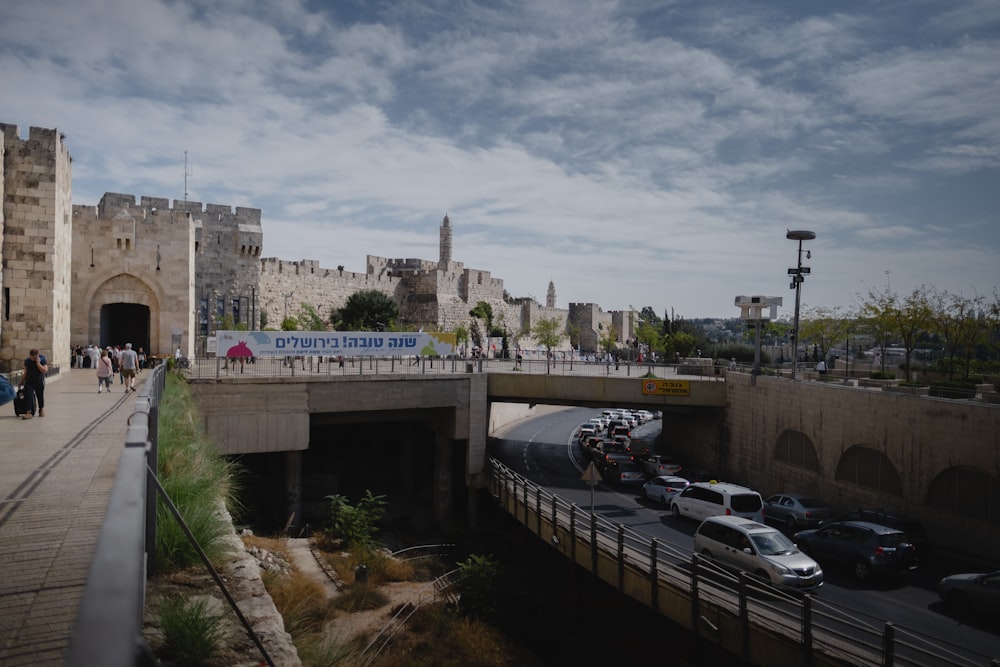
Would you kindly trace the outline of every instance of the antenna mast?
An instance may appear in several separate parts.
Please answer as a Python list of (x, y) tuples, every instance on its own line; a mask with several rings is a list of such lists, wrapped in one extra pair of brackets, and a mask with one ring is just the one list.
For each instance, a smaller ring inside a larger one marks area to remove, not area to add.
[(184, 201), (186, 202), (188, 199), (188, 178), (189, 174), (188, 157), (188, 151), (184, 150)]

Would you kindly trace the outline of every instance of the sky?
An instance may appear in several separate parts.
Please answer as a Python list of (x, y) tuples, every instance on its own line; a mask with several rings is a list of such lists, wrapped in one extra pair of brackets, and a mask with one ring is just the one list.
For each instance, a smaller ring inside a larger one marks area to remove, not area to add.
[(788, 230), (812, 230), (816, 238), (802, 244), (801, 309), (853, 310), (874, 290), (905, 295), (918, 288), (992, 299), (1000, 285), (1000, 2), (993, 0), (706, 1), (702, 0), (423, 0), (45, 0), (5, 4), (0, 23), (0, 122), (61, 130), (73, 158), (73, 204), (96, 205), (105, 191), (262, 209), (263, 257), (317, 260), (322, 267), (364, 272), (366, 255), (438, 260), (440, 223), (447, 213), (453, 229), (453, 259), (502, 279), (509, 295), (544, 300), (552, 280), (559, 305), (596, 302), (605, 310), (650, 307), (662, 317), (738, 317), (737, 295), (782, 297), (778, 318), (791, 318), (795, 301), (787, 270), (799, 264), (799, 243), (786, 237)]

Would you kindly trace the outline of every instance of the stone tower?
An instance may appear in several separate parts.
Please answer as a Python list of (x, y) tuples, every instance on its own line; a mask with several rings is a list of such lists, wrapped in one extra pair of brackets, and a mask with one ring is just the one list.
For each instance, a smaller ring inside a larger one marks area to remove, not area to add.
[(0, 371), (18, 370), (31, 348), (38, 348), (46, 357), (50, 365), (68, 365), (70, 341), (69, 332), (71, 294), (70, 265), (66, 260), (72, 250), (72, 160), (59, 130), (31, 127), (27, 140), (20, 139), (18, 126), (0, 123), (2, 162), (2, 216), (0, 220), (2, 271), (0, 282), (3, 316), (0, 320)]
[(452, 260), (452, 231), (449, 218), (446, 213), (440, 229), (439, 264), (439, 269), (443, 270), (447, 270)]
[(556, 293), (554, 285), (554, 282), (550, 280), (547, 291), (546, 302), (546, 308), (556, 308)]

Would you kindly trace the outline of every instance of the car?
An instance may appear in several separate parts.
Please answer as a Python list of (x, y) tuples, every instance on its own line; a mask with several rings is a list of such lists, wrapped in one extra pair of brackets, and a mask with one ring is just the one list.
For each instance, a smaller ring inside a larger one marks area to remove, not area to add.
[(911, 543), (917, 547), (920, 553), (930, 553), (931, 547), (927, 532), (922, 523), (915, 517), (895, 510), (858, 508), (839, 514), (829, 521), (865, 521), (898, 529), (906, 533)]
[(794, 535), (793, 540), (802, 550), (820, 562), (833, 563), (850, 567), (857, 580), (866, 581), (876, 574), (902, 576), (914, 571), (918, 565), (917, 550), (903, 531), (883, 525), (862, 521), (838, 521), (822, 525), (819, 529), (802, 530)]
[(644, 484), (646, 477), (641, 468), (635, 463), (630, 460), (616, 460), (608, 462), (602, 472), (605, 481), (617, 485), (627, 485), (632, 486)]
[(578, 440), (583, 441), (584, 438), (588, 436), (596, 435), (597, 433), (596, 429), (593, 424), (587, 423), (579, 425), (577, 432)]
[[(619, 464), (624, 463), (635, 464), (630, 454), (622, 451), (606, 451), (602, 457), (595, 462), (602, 471), (613, 467)], [(642, 472), (641, 466), (636, 465), (636, 468)], [(642, 481), (645, 481), (646, 477), (643, 472)]]
[(764, 517), (767, 522), (780, 523), (793, 533), (800, 529), (818, 527), (821, 522), (832, 517), (834, 512), (829, 506), (813, 497), (804, 494), (794, 493), (774, 494), (765, 500), (764, 511)]
[(736, 515), (763, 523), (763, 501), (759, 493), (746, 487), (724, 482), (694, 482), (673, 497), (670, 505), (672, 514), (676, 518), (685, 517), (701, 521), (710, 516), (725, 515)]
[(681, 472), (682, 466), (671, 457), (659, 455), (653, 455), (642, 460), (641, 463), (647, 474), (653, 476), (676, 475)]
[(678, 476), (663, 475), (654, 477), (643, 484), (641, 491), (641, 496), (645, 499), (656, 502), (669, 509), (671, 497), (690, 484), (689, 480)]
[(726, 567), (748, 572), (777, 586), (805, 592), (814, 591), (823, 585), (824, 575), (821, 566), (812, 558), (803, 552), (787, 537), (776, 529), (759, 522), (736, 516), (714, 516), (706, 519), (699, 525), (694, 537), (695, 552)]
[(603, 431), (607, 424), (607, 422), (601, 418), (597, 417), (596, 418), (592, 418), (588, 421), (594, 426), (596, 432), (600, 432)]
[(987, 573), (968, 573), (956, 574), (944, 577), (938, 582), (938, 593), (941, 599), (950, 607), (956, 611), (962, 612), (972, 610), (991, 615), (1000, 615), (1000, 570)]

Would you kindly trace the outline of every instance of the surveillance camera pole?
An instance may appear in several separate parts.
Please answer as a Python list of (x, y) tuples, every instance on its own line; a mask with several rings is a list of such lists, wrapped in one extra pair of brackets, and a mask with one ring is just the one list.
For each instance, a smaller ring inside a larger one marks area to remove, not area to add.
[(810, 273), (810, 267), (802, 267), (802, 241), (816, 238), (815, 232), (804, 230), (788, 230), (785, 238), (798, 241), (797, 267), (789, 268), (787, 273), (792, 276), (790, 288), (795, 290), (795, 302), (793, 332), (793, 361), (791, 378), (796, 380), (797, 360), (797, 353), (799, 341), (799, 325), (801, 285), (804, 281), (804, 275)]

